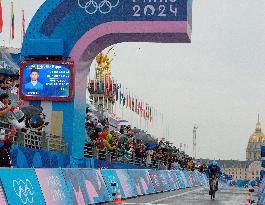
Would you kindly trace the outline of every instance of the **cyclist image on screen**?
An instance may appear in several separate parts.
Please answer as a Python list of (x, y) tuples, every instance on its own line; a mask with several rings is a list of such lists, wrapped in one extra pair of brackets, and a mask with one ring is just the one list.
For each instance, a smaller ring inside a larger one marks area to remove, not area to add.
[(39, 72), (36, 68), (32, 68), (31, 70), (30, 79), (31, 77), (31, 82), (30, 82), (26, 84), (25, 85), (25, 89), (29, 91), (41, 91), (43, 90), (43, 86), (39, 81), (38, 83)]

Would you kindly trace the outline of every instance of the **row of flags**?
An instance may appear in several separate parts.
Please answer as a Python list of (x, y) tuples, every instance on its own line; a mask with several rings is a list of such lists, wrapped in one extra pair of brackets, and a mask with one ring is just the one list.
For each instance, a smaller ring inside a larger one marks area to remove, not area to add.
[[(15, 36), (15, 15), (14, 6), (14, 2), (11, 2), (11, 14), (10, 31), (10, 39), (13, 40), (14, 40)], [(4, 32), (3, 31), (3, 27), (5, 22), (4, 23), (3, 16), (3, 11), (2, 0), (0, 0), (0, 33)], [(22, 11), (22, 22), (21, 20), (22, 26), (22, 40), (24, 37), (26, 32), (25, 29), (25, 14), (23, 9)]]
[(116, 79), (115, 81), (112, 77), (107, 79), (104, 76), (104, 80), (99, 80), (97, 79), (90, 81), (89, 85), (89, 89), (95, 93), (100, 92), (98, 93), (103, 93), (108, 96), (112, 98), (114, 102), (119, 103), (121, 106), (130, 110), (141, 117), (152, 122), (155, 115), (157, 115), (157, 110), (149, 104), (143, 101), (143, 100), (136, 96), (132, 93), (120, 83), (118, 83)]

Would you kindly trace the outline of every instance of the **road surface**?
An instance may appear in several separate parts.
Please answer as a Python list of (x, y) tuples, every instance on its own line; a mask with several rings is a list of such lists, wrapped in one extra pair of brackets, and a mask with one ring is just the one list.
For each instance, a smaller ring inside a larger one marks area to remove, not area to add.
[[(133, 205), (245, 205), (247, 197), (248, 189), (230, 188), (220, 190), (217, 192), (215, 201), (211, 201), (209, 194), (208, 189), (204, 188), (194, 188), (196, 189), (179, 190), (177, 191), (164, 193), (145, 196), (124, 200), (122, 204)], [(252, 198), (257, 202), (257, 193), (252, 193)]]

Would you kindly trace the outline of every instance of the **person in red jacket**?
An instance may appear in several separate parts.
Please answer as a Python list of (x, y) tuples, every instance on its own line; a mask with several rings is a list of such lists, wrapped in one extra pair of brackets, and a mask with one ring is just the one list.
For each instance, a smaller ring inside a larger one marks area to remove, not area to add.
[(103, 150), (105, 148), (104, 141), (105, 139), (106, 141), (106, 138), (109, 133), (109, 127), (107, 126), (105, 126), (102, 131), (99, 135), (97, 144), (98, 148)]

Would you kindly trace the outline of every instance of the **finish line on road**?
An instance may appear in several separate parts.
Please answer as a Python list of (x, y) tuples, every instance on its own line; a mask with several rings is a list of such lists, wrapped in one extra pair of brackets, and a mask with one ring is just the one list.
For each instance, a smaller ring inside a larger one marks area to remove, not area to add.
[(135, 202), (135, 203), (132, 202), (128, 203), (124, 202), (123, 204), (128, 205), (154, 205), (154, 204), (159, 205), (167, 205), (165, 204), (158, 204), (158, 202), (161, 202), (165, 200), (181, 196), (195, 192), (200, 191), (206, 188), (204, 187), (202, 188), (201, 188), (193, 190), (188, 191), (181, 193), (180, 193), (166, 197), (155, 200), (149, 202), (143, 203), (139, 203)]
[(181, 193), (174, 195), (170, 196), (155, 200), (149, 202), (150, 204), (159, 202), (169, 199), (185, 195), (191, 193), (199, 191), (205, 189), (204, 187), (202, 188), (193, 190), (182, 193)]

